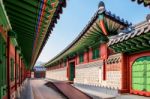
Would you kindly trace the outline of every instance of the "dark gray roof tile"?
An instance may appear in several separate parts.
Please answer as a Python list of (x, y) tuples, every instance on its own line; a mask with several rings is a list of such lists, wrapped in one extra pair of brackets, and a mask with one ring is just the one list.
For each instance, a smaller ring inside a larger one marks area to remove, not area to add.
[(134, 26), (134, 30), (133, 30), (128, 34), (126, 34), (120, 37), (117, 37), (109, 40), (111, 41), (108, 42), (108, 46), (110, 46), (117, 43), (122, 42), (131, 38), (134, 38), (135, 36), (139, 36), (144, 33), (148, 33), (150, 30), (150, 23), (146, 21), (143, 22), (142, 22), (139, 24)]

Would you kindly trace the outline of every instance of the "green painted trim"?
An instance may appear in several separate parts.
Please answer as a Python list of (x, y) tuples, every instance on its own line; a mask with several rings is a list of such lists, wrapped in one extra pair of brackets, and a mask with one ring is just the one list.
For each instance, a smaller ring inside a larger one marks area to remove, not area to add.
[(14, 31), (10, 30), (12, 31), (8, 31), (8, 36), (12, 38), (17, 38), (17, 35)]
[(145, 33), (145, 34), (138, 36), (128, 40), (124, 41), (120, 43), (115, 44), (111, 46), (110, 47), (118, 53), (119, 52), (132, 53), (142, 51), (148, 50), (150, 47), (149, 41), (150, 35), (150, 33)]
[(15, 47), (18, 46), (17, 40), (14, 38), (10, 38), (11, 43), (12, 43)]
[(21, 48), (18, 46), (16, 46), (16, 51), (19, 53), (17, 54), (21, 54)]
[(3, 2), (3, 0), (0, 0), (0, 25), (2, 25), (8, 30), (12, 29), (12, 28), (9, 21), (5, 8)]

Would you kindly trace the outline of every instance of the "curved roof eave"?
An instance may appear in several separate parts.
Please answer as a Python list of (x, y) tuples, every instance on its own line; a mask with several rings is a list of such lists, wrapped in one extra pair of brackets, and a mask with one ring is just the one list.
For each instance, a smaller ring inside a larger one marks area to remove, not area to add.
[(36, 61), (38, 58), (46, 43), (48, 39), (50, 34), (51, 34), (51, 32), (55, 26), (51, 24), (56, 24), (58, 19), (61, 17), (59, 15), (63, 13), (63, 7), (66, 7), (66, 0), (62, 1), (64, 2), (60, 1), (57, 7), (53, 18), (52, 17), (53, 20), (50, 24), (47, 31), (46, 35), (42, 44), (40, 48), (37, 56), (35, 60), (32, 64), (34, 64), (31, 66), (34, 66)]
[[(75, 44), (77, 44), (75, 43), (81, 39), (79, 38), (83, 38), (82, 37), (91, 26), (98, 18), (98, 11), (100, 10), (96, 11), (96, 13), (94, 15), (85, 27), (76, 38), (77, 39), (75, 39), (63, 50), (53, 58), (45, 64), (43, 65), (45, 66), (49, 65), (49, 64), (58, 58), (64, 53), (68, 50)], [(129, 23), (123, 19), (119, 19), (121, 18), (113, 14), (109, 11), (110, 12), (106, 11), (105, 12), (104, 14), (106, 14), (104, 15), (110, 18), (119, 23), (123, 24), (127, 26), (131, 25), (131, 23)]]
[(136, 1), (138, 4), (143, 4), (145, 8), (146, 7), (150, 7), (150, 1), (148, 0), (130, 0), (134, 2)]

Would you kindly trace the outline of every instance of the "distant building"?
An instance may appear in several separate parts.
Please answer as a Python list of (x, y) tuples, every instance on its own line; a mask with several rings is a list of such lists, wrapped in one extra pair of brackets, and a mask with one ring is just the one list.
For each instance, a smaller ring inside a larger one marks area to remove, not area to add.
[(34, 78), (45, 78), (46, 73), (44, 72), (46, 72), (46, 68), (42, 66), (36, 66), (33, 68), (34, 74)]

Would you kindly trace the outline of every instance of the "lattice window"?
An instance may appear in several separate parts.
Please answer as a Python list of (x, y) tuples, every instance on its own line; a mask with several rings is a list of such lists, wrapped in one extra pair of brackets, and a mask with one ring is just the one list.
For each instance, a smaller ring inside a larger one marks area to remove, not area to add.
[(11, 63), (10, 62), (11, 68), (11, 81), (15, 80), (14, 79), (14, 59), (12, 57), (10, 61)]
[(94, 48), (96, 49), (93, 49), (92, 55), (92, 59), (96, 59), (100, 57), (99, 54), (99, 48)]

